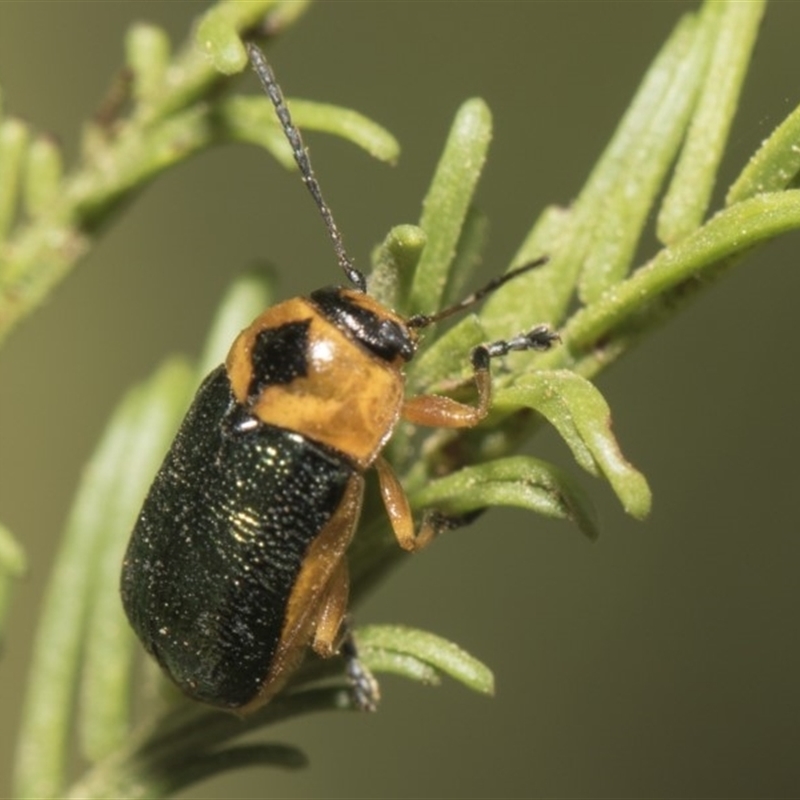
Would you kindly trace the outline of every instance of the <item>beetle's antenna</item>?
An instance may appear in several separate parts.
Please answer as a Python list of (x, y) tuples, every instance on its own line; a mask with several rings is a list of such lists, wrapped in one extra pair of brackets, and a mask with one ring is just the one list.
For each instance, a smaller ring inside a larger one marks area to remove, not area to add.
[(295, 160), (300, 170), (303, 181), (309, 190), (322, 216), (333, 244), (338, 262), (348, 278), (360, 292), (366, 292), (366, 279), (363, 273), (354, 266), (344, 247), (342, 236), (322, 195), (320, 186), (314, 174), (307, 151), (303, 143), (300, 132), (294, 124), (280, 88), (263, 52), (253, 42), (246, 45), (251, 64), (274, 107), (284, 132), (291, 146)]
[(543, 256), (535, 260), (514, 269), (493, 279), (483, 287), (465, 298), (461, 301), (451, 306), (429, 315), (423, 314), (414, 315), (405, 322), (407, 326), (413, 328), (423, 328), (468, 308), (477, 303), (506, 283), (522, 274), (546, 264), (549, 260), (548, 256)]

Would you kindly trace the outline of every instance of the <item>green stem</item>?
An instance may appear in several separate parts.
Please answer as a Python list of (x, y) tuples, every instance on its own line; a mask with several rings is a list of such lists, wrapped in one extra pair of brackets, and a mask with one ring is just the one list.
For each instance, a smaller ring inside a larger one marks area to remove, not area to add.
[(63, 792), (75, 687), (78, 679), (85, 618), (89, 608), (89, 600), (97, 577), (96, 560), (104, 531), (105, 509), (97, 498), (109, 498), (116, 464), (124, 461), (126, 446), (131, 431), (128, 424), (136, 415), (140, 400), (139, 393), (131, 393), (109, 426), (109, 432), (88, 468), (83, 491), (76, 501), (47, 591), (34, 645), (34, 650), (22, 720), (16, 764), (15, 796), (21, 798), (42, 798), (57, 797)]
[[(223, 78), (205, 52), (192, 39), (163, 71), (158, 91), (154, 90), (152, 74), (136, 85), (142, 99), (131, 118), (119, 126), (119, 132), (111, 142), (96, 127), (89, 132), (84, 162), (63, 182), (56, 199), (43, 214), (32, 219), (0, 248), (0, 344), (17, 324), (31, 313), (89, 250), (100, 227), (111, 220), (125, 198), (129, 197), (157, 174), (222, 139), (214, 108), (202, 102)], [(252, 0), (246, 3), (228, 1), (215, 6), (209, 13), (222, 20), (224, 35), (237, 36), (263, 21), (269, 11), (274, 25), (289, 24), (306, 5), (275, 0)], [(0, 183), (0, 235), (11, 222), (18, 182), (5, 157), (5, 177)], [(134, 37), (129, 58), (134, 69), (146, 60), (139, 52), (152, 56), (152, 48), (163, 52), (164, 42), (153, 44), (153, 35)], [(14, 163), (22, 158), (19, 132), (13, 126), (6, 135), (10, 154), (20, 152)]]
[(615, 336), (615, 332), (629, 320), (640, 315), (642, 309), (680, 287), (684, 281), (696, 281), (712, 273), (718, 278), (717, 266), (733, 256), (784, 233), (800, 228), (800, 190), (790, 190), (785, 192), (759, 195), (720, 212), (698, 231), (671, 248), (667, 248), (625, 281), (610, 289), (595, 302), (576, 313), (562, 331), (564, 346), (542, 356), (540, 364), (549, 367), (556, 361), (561, 366), (579, 367), (581, 360)]

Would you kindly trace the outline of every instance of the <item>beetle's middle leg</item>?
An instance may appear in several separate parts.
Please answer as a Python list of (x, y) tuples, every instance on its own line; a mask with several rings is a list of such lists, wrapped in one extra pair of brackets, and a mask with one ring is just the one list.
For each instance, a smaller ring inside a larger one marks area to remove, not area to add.
[(380, 491), (394, 533), (401, 547), (411, 553), (425, 548), (441, 529), (435, 522), (439, 515), (432, 512), (425, 513), (419, 532), (415, 532), (415, 525), (407, 495), (390, 464), (380, 455), (374, 463), (378, 474)]
[(470, 524), (476, 518), (485, 510), (481, 509), (454, 516), (448, 515), (430, 509), (424, 513), (419, 530), (416, 529), (408, 498), (399, 480), (391, 467), (385, 459), (379, 457), (375, 463), (378, 474), (381, 495), (395, 536), (402, 548), (410, 552), (416, 552), (424, 548), (440, 533)]

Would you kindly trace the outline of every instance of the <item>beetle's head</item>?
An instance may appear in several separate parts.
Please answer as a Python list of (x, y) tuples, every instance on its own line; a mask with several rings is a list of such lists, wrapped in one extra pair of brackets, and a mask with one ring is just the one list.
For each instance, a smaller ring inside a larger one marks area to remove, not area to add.
[(313, 292), (310, 298), (324, 316), (381, 359), (398, 366), (414, 357), (418, 341), (416, 332), (407, 326), (403, 318), (366, 293), (341, 287), (327, 287)]

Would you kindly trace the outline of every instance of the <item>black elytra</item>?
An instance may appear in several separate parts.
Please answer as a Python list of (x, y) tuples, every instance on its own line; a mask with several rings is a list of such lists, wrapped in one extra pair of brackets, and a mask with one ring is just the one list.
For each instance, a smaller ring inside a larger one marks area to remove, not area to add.
[(250, 426), (242, 424), (243, 410), (234, 398), (223, 366), (213, 371), (200, 388), (145, 501), (127, 552), (122, 580), (122, 598), (131, 623), (150, 652), (184, 691), (202, 702), (234, 709), (244, 706), (256, 696), (270, 667), (285, 619), (286, 604), (310, 543), (333, 515), (355, 470), (345, 460), (302, 436), (253, 420)]

